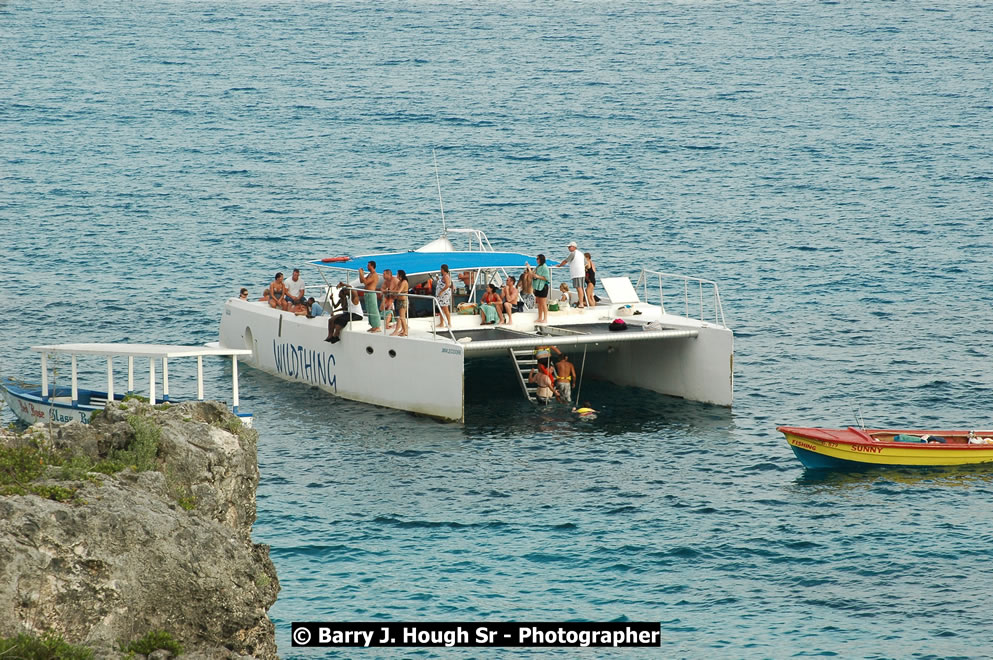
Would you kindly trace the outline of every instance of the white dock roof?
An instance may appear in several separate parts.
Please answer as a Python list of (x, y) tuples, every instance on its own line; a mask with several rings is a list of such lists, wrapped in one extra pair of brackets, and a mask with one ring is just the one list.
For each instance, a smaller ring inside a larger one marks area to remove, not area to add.
[(200, 346), (116, 343), (68, 343), (60, 344), (32, 346), (31, 350), (44, 353), (71, 354), (81, 355), (85, 354), (109, 356), (121, 356), (163, 358), (208, 356), (225, 356), (248, 355), (253, 352), (249, 349), (238, 349), (216, 346)]

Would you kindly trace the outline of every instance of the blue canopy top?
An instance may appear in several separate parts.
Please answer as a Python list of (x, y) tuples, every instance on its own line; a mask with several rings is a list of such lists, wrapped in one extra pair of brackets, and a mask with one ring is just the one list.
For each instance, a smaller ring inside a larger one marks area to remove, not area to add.
[(393, 273), (403, 269), (408, 276), (439, 271), (442, 264), (447, 264), (451, 271), (504, 268), (505, 269), (523, 269), (526, 263), (535, 266), (537, 262), (534, 257), (519, 253), (503, 252), (469, 251), (427, 252), (409, 251), (408, 252), (376, 254), (352, 257), (343, 261), (327, 262), (319, 259), (309, 262), (320, 267), (353, 270), (366, 267), (369, 261), (376, 262), (376, 271), (380, 273), (389, 268)]

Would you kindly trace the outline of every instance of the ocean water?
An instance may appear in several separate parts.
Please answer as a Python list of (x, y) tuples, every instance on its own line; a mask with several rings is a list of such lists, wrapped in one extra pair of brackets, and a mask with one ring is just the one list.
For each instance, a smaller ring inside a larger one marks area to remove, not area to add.
[[(730, 410), (587, 381), (582, 396), (604, 412), (592, 423), (579, 423), (562, 409), (535, 410), (505, 381), (473, 375), (466, 425), (446, 425), (333, 397), (247, 369), (241, 375), (242, 406), (254, 412), (260, 437), (257, 541), (270, 544), (283, 589), (272, 611), (283, 658), (335, 656), (289, 646), (290, 621), (660, 620), (666, 657), (988, 657), (993, 646), (992, 473), (989, 469), (897, 470), (818, 474), (802, 470), (775, 425), (849, 425), (860, 407), (868, 425), (934, 428), (992, 427), (993, 278), (993, 11), (982, 2), (303, 2), (4, 0), (0, 13), (0, 374), (36, 380), (39, 362), (28, 345), (73, 340), (197, 343), (216, 339), (222, 301), (246, 285), (255, 296), (276, 270), (287, 271), (311, 258), (415, 247), (438, 236), (441, 226), (431, 149), (435, 149), (448, 223), (485, 230), (496, 247), (564, 256), (569, 239), (593, 253), (602, 275), (636, 275), (641, 266), (715, 279), (735, 338), (735, 406)], [(380, 649), (363, 657), (497, 657), (534, 651)], [(208, 393), (225, 391), (226, 366), (210, 364)], [(612, 656), (656, 656), (642, 649)]]

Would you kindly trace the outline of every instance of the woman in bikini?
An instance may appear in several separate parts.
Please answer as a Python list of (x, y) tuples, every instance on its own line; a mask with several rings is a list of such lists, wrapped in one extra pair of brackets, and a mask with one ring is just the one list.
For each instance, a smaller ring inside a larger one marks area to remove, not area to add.
[(497, 291), (495, 284), (490, 283), (487, 288), (486, 292), (483, 296), (480, 308), (481, 314), (481, 325), (494, 324), (497, 322), (498, 316), (501, 323), (503, 323), (503, 302), (501, 297)]
[(270, 298), (269, 303), (270, 307), (285, 310), (289, 309), (286, 297), (287, 289), (283, 279), (283, 273), (277, 272), (274, 279), (269, 288), (270, 292)]

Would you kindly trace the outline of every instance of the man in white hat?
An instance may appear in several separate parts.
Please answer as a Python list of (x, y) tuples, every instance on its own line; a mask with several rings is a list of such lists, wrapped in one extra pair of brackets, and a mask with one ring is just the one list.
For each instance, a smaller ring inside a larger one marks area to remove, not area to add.
[(568, 244), (569, 253), (568, 257), (561, 262), (558, 267), (569, 265), (570, 276), (574, 287), (578, 294), (578, 308), (584, 308), (586, 304), (585, 291), (585, 262), (583, 253), (578, 250), (576, 241), (573, 241)]

